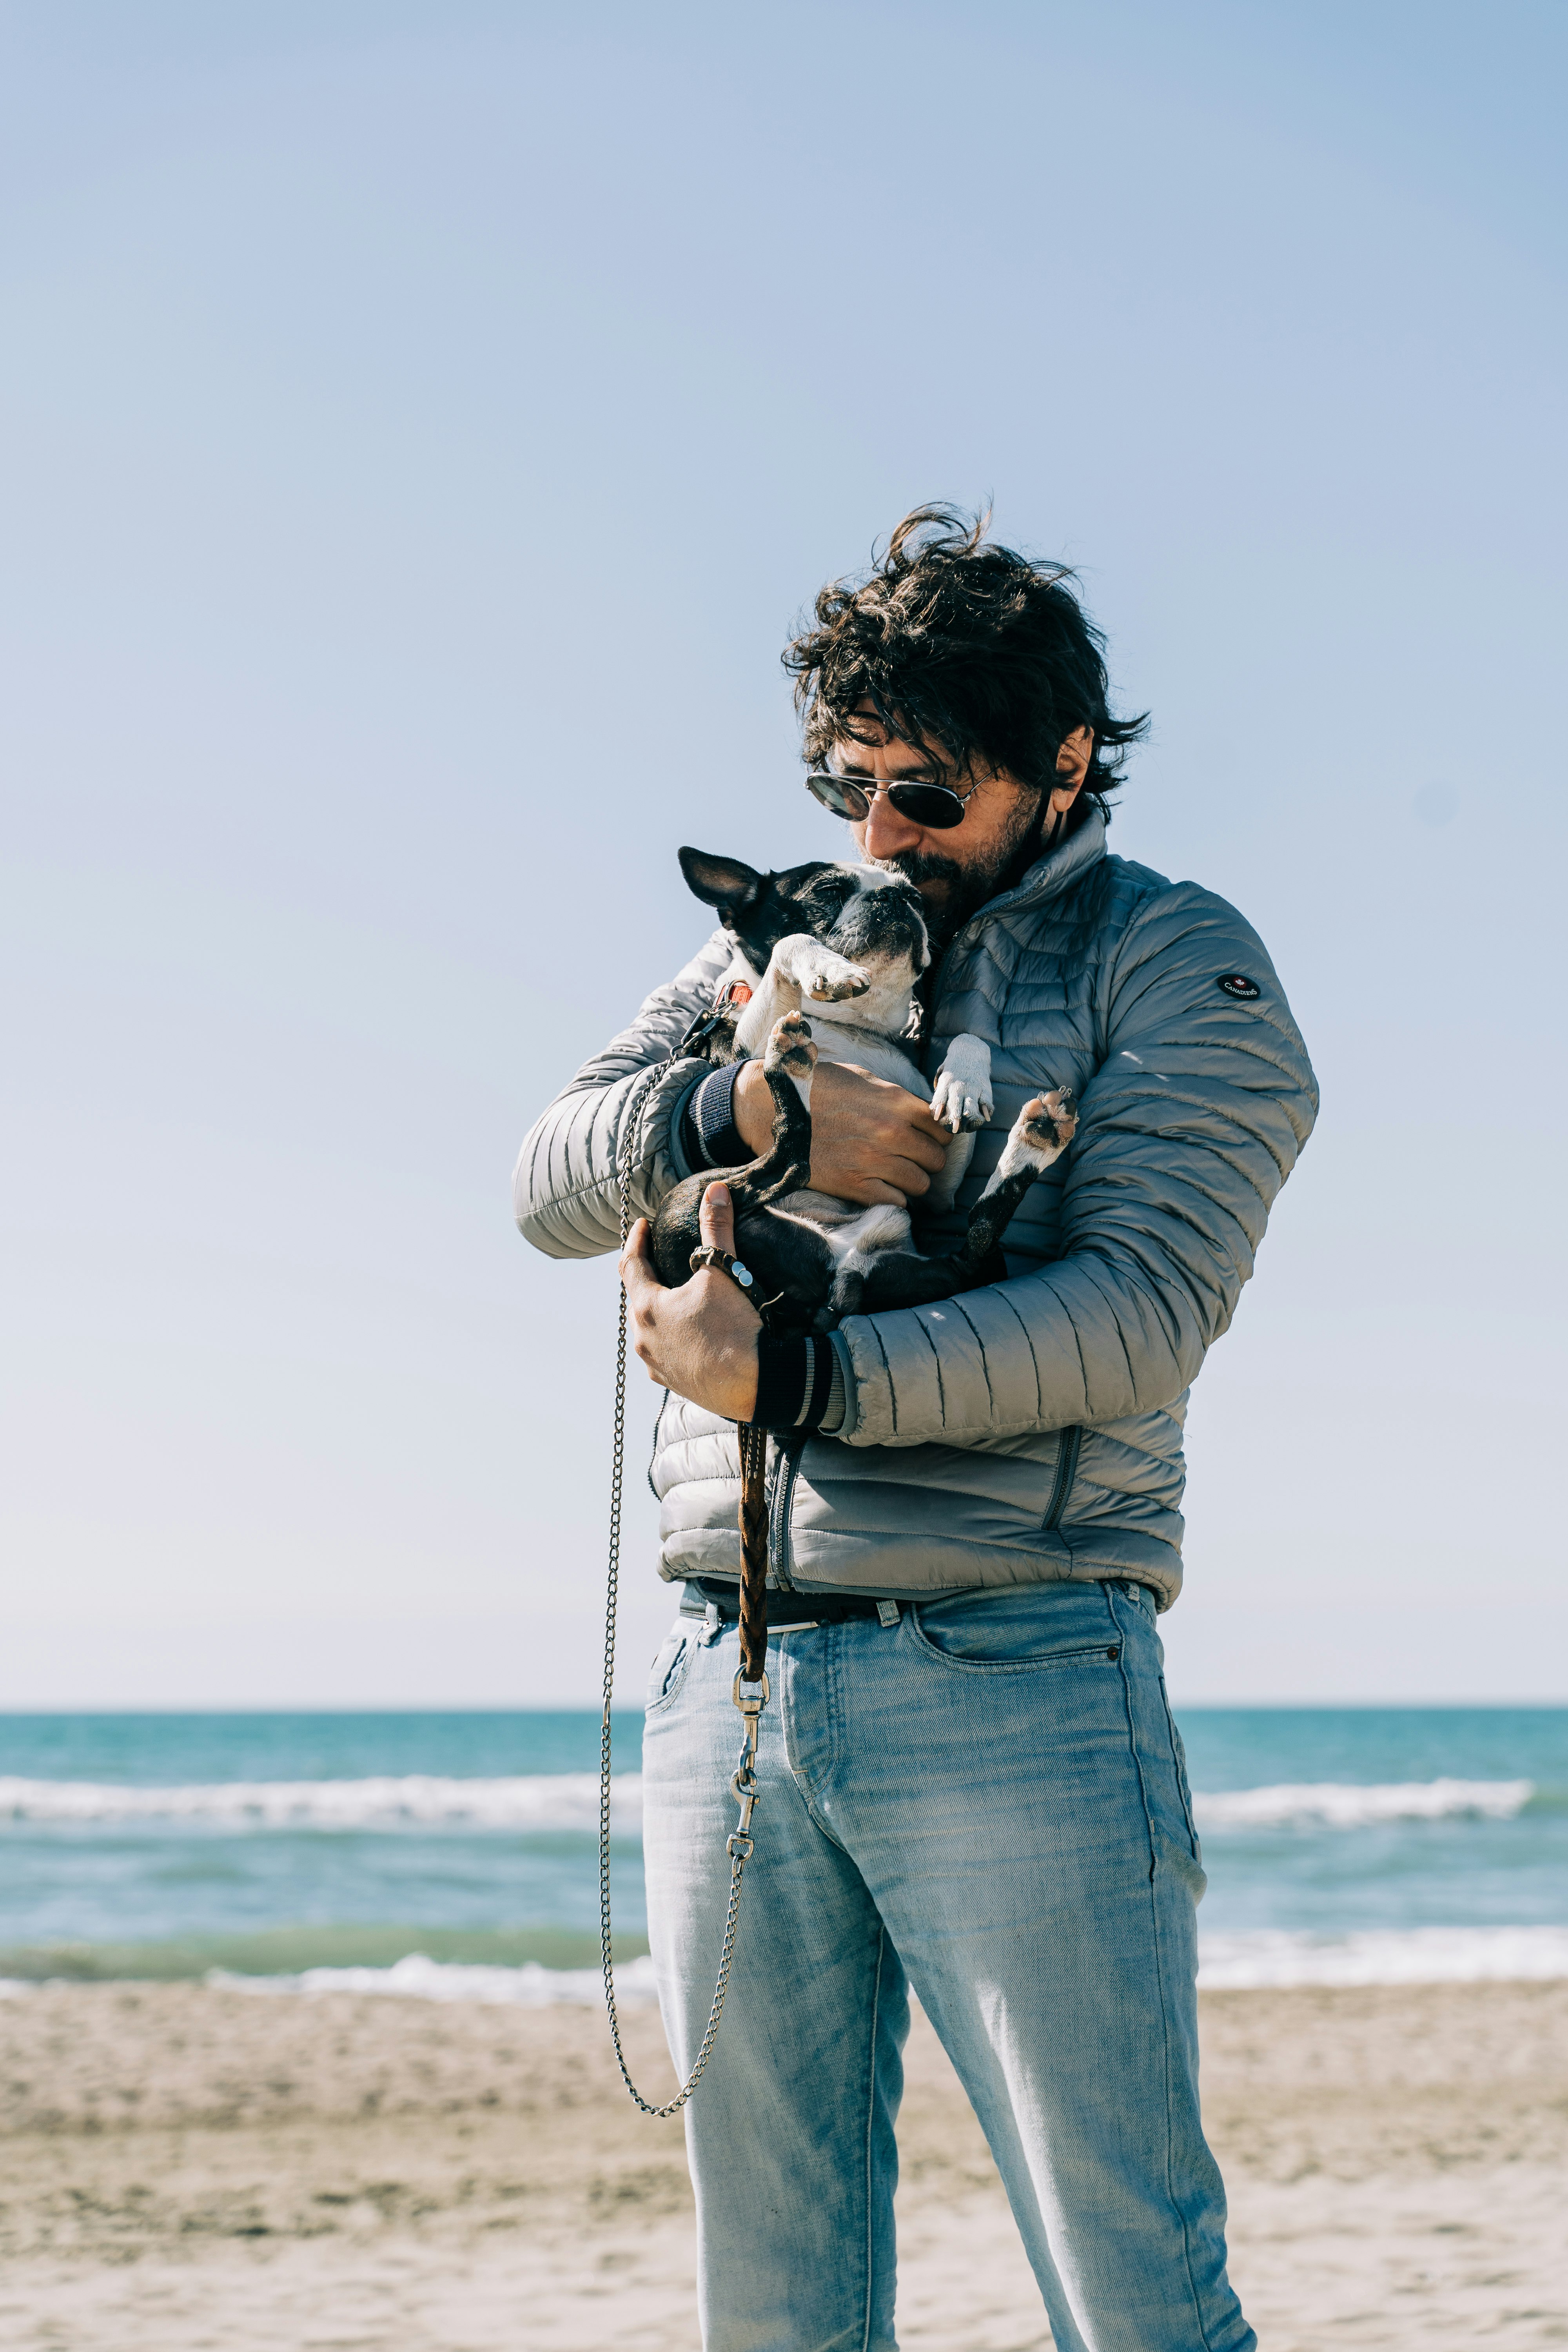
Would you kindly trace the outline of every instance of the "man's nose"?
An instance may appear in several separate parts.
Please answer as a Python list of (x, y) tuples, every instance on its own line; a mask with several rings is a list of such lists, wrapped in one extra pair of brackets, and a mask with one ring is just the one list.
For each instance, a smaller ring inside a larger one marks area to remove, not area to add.
[(885, 794), (879, 793), (873, 800), (864, 828), (862, 842), (865, 856), (872, 860), (886, 858), (915, 850), (922, 840), (922, 829), (895, 809)]

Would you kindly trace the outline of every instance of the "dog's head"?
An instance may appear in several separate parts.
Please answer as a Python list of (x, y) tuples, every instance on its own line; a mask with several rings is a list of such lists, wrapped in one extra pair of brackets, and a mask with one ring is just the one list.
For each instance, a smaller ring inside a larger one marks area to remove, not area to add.
[(872, 867), (818, 861), (777, 872), (761, 873), (744, 862), (681, 847), (679, 856), (687, 884), (699, 898), (718, 909), (722, 922), (759, 979), (766, 970), (774, 947), (791, 934), (807, 933), (887, 981), (900, 978), (907, 966), (909, 987), (930, 963), (931, 952), (921, 901), (917, 888), (900, 876)]

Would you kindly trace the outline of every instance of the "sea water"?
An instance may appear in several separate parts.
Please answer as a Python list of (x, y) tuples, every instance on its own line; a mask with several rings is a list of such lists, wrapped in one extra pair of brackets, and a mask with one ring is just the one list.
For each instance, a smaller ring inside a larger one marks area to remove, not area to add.
[[(457, 1999), (581, 2000), (595, 1993), (599, 1717), (583, 1712), (40, 1716), (0, 1717), (0, 1979), (16, 1990), (47, 1979), (221, 1975), (261, 1991), (349, 1986)], [(1188, 1709), (1181, 1717), (1210, 1887), (1200, 1913), (1203, 1981), (1214, 1987), (1568, 1975), (1568, 1708)], [(648, 1994), (640, 1849), (640, 1718), (616, 1717), (613, 1846), (617, 1948), (626, 1993)]]

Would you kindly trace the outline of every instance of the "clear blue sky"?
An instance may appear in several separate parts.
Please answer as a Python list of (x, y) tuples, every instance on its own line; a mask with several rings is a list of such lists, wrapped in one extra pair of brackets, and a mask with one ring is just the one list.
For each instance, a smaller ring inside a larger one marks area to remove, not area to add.
[[(920, 499), (994, 499), (1004, 538), (1079, 565), (1126, 702), (1152, 709), (1111, 845), (1233, 897), (1268, 940), (1320, 1067), (1326, 1110), (1191, 1414), (1187, 1594), (1167, 1624), (1173, 1688), (1186, 1697), (1568, 1696), (1562, 1530), (1564, 352), (1563, 11), (1549, 5), (879, 5), (540, 8), (467, 0), (32, 1), (3, 16), (7, 904), (7, 1607), (0, 1704), (584, 1700), (595, 1685), (614, 1275), (535, 1257), (509, 1226), (510, 1162), (542, 1103), (704, 933), (673, 859), (680, 841), (784, 863), (841, 838), (805, 801), (778, 650), (801, 604)], [(652, 1577), (651, 1507), (633, 1477), (626, 1685), (632, 1693), (672, 1598)]]

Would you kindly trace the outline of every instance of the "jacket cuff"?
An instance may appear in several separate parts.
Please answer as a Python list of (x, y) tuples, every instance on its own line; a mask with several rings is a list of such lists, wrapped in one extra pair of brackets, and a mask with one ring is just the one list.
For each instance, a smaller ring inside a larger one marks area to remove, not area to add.
[(732, 1114), (734, 1087), (743, 1064), (735, 1061), (713, 1071), (692, 1089), (681, 1105), (680, 1142), (683, 1154), (690, 1160), (692, 1173), (706, 1169), (723, 1170), (744, 1166), (752, 1157), (735, 1126)]
[(860, 1315), (847, 1317), (833, 1336), (845, 1360), (850, 1410), (844, 1427), (837, 1433), (845, 1441), (858, 1445), (909, 1445), (926, 1442), (942, 1432), (926, 1430), (919, 1436), (909, 1436), (900, 1430), (887, 1353), (877, 1334), (875, 1318)]

